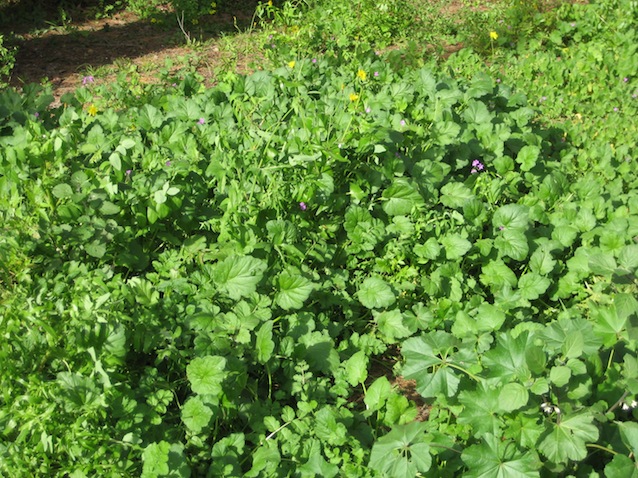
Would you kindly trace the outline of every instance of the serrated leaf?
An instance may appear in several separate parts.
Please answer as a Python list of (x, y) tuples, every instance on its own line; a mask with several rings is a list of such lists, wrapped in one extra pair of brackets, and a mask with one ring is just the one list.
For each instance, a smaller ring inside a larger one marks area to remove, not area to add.
[(499, 330), (504, 322), (506, 317), (505, 313), (498, 308), (490, 304), (484, 303), (478, 307), (476, 319), (479, 330), (494, 331)]
[(638, 423), (632, 422), (617, 422), (621, 437), (623, 442), (627, 447), (633, 454), (634, 456), (638, 456)]
[(217, 395), (222, 391), (221, 383), (225, 376), (226, 358), (219, 356), (206, 356), (202, 357), (198, 357), (192, 360), (187, 367), (187, 377), (191, 385), (192, 391), (198, 394)]
[[(450, 396), (456, 394), (460, 380), (455, 369), (449, 366), (453, 361), (456, 339), (446, 332), (436, 331), (421, 336), (408, 339), (403, 343), (402, 353), (406, 360), (403, 370), (404, 377), (408, 379), (415, 379), (417, 383), (417, 390), (421, 396), (426, 398), (433, 397), (440, 393)], [(470, 367), (475, 358), (469, 356), (462, 359), (465, 368)]]
[(73, 195), (73, 191), (70, 185), (66, 184), (67, 183), (63, 183), (55, 186), (52, 190), (52, 194), (56, 197), (60, 199), (71, 197)]
[(617, 266), (616, 260), (611, 252), (594, 252), (589, 257), (588, 267), (592, 274), (607, 276), (611, 275), (615, 270)]
[(357, 386), (361, 383), (364, 383), (367, 378), (368, 374), (367, 368), (368, 364), (368, 358), (364, 351), (360, 350), (354, 354), (345, 362), (346, 378), (349, 383), (353, 386)]
[(518, 280), (514, 272), (500, 259), (498, 260), (492, 260), (482, 267), (482, 271), (479, 278), (484, 285), (500, 289), (505, 286), (509, 286), (511, 288), (516, 286)]
[(432, 458), (429, 451), (429, 446), (425, 441), (425, 425), (420, 422), (413, 422), (406, 425), (395, 426), (389, 433), (380, 438), (374, 443), (370, 456), (369, 467), (387, 476), (395, 478), (414, 478), (418, 472), (426, 472), (431, 468)]
[(85, 252), (89, 255), (96, 258), (101, 258), (105, 255), (106, 251), (106, 245), (98, 240), (94, 240), (84, 246)]
[(433, 260), (437, 258), (439, 254), (441, 249), (440, 245), (436, 239), (431, 237), (425, 243), (421, 244), (417, 244), (413, 249), (415, 254), (420, 258), (428, 259), (429, 260)]
[(558, 387), (562, 387), (568, 383), (571, 377), (572, 372), (570, 368), (562, 365), (558, 365), (551, 368), (549, 378), (552, 383)]
[(257, 359), (259, 363), (265, 364), (270, 359), (275, 348), (275, 344), (272, 338), (273, 321), (269, 320), (262, 325), (256, 335), (255, 347), (257, 354)]
[(492, 223), (496, 229), (525, 231), (527, 229), (529, 220), (529, 209), (527, 206), (516, 204), (508, 204), (498, 208), (493, 215)]
[(552, 282), (547, 278), (535, 273), (531, 272), (522, 275), (519, 279), (518, 284), (518, 289), (522, 298), (529, 300), (533, 300), (537, 299), (548, 289)]
[(616, 454), (610, 462), (605, 466), (604, 475), (607, 478), (638, 478), (638, 465), (636, 461), (624, 455)]
[(507, 412), (509, 412), (520, 409), (526, 405), (529, 399), (529, 394), (526, 388), (522, 385), (518, 383), (508, 383), (502, 387), (499, 393), (499, 400), (501, 409)]
[(594, 424), (594, 417), (586, 413), (582, 413), (565, 417), (559, 422), (549, 424), (549, 432), (540, 443), (538, 449), (547, 459), (554, 463), (566, 463), (570, 460), (578, 461), (584, 459), (587, 455), (586, 443), (595, 443), (599, 435), (598, 429)]
[(445, 250), (447, 260), (454, 260), (458, 259), (462, 257), (471, 249), (472, 245), (469, 241), (458, 234), (450, 234), (445, 236), (441, 239), (441, 243)]
[(536, 164), (538, 158), (540, 154), (540, 149), (538, 146), (530, 145), (526, 145), (519, 151), (516, 157), (516, 162), (520, 164), (521, 171), (528, 171), (532, 169)]
[(444, 205), (451, 208), (461, 208), (470, 200), (475, 197), (470, 189), (462, 183), (456, 182), (452, 182), (445, 185), (441, 188), (440, 202)]
[(198, 434), (208, 425), (213, 415), (213, 411), (206, 405), (202, 401), (199, 396), (195, 396), (188, 399), (182, 408), (181, 415), (182, 420), (189, 430), (193, 433)]
[(464, 425), (470, 426), (472, 435), (477, 437), (482, 436), (487, 433), (497, 434), (504, 428), (505, 424), (504, 420), (500, 415), (501, 410), (499, 402), (499, 389), (488, 385), (484, 382), (478, 384), (475, 390), (463, 390), (458, 395), (458, 401), (463, 407), (462, 411), (458, 414), (458, 423)]
[(538, 248), (531, 256), (529, 262), (529, 266), (531, 271), (535, 273), (543, 276), (547, 275), (552, 272), (555, 266), (556, 262), (553, 258), (550, 251), (544, 248)]
[(383, 197), (385, 201), (383, 204), (383, 209), (389, 216), (409, 215), (413, 208), (422, 206), (424, 202), (423, 198), (411, 183), (407, 179), (399, 178), (394, 181), (383, 193)]
[(359, 289), (358, 296), (360, 303), (369, 309), (382, 308), (388, 307), (394, 303), (396, 299), (395, 295), (389, 284), (382, 279), (377, 277), (369, 277), (364, 280)]
[(392, 387), (388, 379), (384, 375), (374, 381), (368, 388), (365, 393), (364, 402), (368, 411), (375, 411), (380, 409), (388, 398), (392, 393)]
[(394, 308), (393, 310), (385, 311), (378, 313), (374, 312), (376, 322), (379, 330), (389, 342), (393, 342), (398, 338), (403, 338), (412, 335), (412, 331), (404, 324), (402, 315), (400, 311)]
[(529, 247), (527, 239), (524, 233), (514, 230), (506, 229), (499, 234), (494, 243), (495, 246), (503, 256), (507, 256), (518, 261), (522, 261), (528, 256)]
[(581, 356), (583, 352), (584, 346), (584, 339), (580, 331), (575, 331), (575, 332), (567, 336), (564, 343), (563, 342), (562, 351), (563, 355), (567, 358), (577, 358)]
[(462, 475), (469, 478), (536, 478), (540, 476), (538, 470), (541, 464), (533, 450), (523, 454), (516, 452), (516, 446), (510, 441), (503, 441), (492, 434), (488, 434), (483, 437), (483, 443), (466, 448), (463, 452), (461, 458), (468, 468), (467, 472)]
[(232, 299), (237, 300), (250, 294), (255, 292), (257, 285), (261, 280), (267, 265), (264, 261), (250, 256), (229, 256), (224, 260), (215, 264), (212, 268), (211, 276), (220, 291)]
[(288, 272), (282, 272), (278, 278), (278, 283), (279, 291), (275, 297), (275, 301), (282, 309), (286, 310), (297, 309), (301, 308), (310, 295), (315, 286), (310, 280), (299, 274), (293, 275)]

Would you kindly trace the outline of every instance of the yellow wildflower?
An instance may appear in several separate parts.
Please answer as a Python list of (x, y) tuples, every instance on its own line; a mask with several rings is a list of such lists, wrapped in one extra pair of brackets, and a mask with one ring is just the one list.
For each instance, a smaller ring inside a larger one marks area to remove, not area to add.
[(367, 77), (367, 75), (364, 70), (360, 69), (359, 69), (356, 76), (363, 81), (365, 81)]
[(498, 33), (495, 31), (490, 31), (489, 35), (492, 40), (497, 40), (498, 38)]
[(273, 6), (273, 4), (272, 0), (269, 0), (268, 2), (268, 6), (271, 7)]
[(288, 67), (292, 68), (291, 69), (295, 67), (296, 63), (294, 60), (288, 63)]
[(349, 98), (351, 102), (357, 101), (359, 99), (359, 95), (358, 95), (354, 93), (350, 93)]
[(94, 116), (96, 115), (98, 111), (97, 107), (93, 104), (91, 104), (87, 110), (88, 114), (92, 116)]

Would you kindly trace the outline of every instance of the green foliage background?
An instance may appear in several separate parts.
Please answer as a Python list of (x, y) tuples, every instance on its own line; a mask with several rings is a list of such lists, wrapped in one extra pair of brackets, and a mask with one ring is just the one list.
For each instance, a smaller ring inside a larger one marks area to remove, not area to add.
[[(260, 34), (271, 68), (245, 76), (229, 73), (215, 87), (205, 88), (196, 74), (165, 75), (163, 85), (145, 85), (135, 70), (122, 72), (115, 83), (92, 82), (53, 106), (47, 90), (34, 86), (0, 92), (0, 389), (0, 473), (9, 476), (517, 476), (634, 476), (638, 443), (634, 412), (638, 390), (636, 271), (638, 267), (638, 205), (635, 142), (637, 105), (636, 4), (628, 0), (603, 0), (588, 5), (566, 4), (546, 12), (516, 4), (493, 14), (472, 13), (449, 34), (472, 45), (445, 60), (406, 43), (404, 50), (384, 47), (408, 39), (415, 24), (397, 2), (361, 2), (346, 16), (340, 3), (262, 5), (255, 15), (270, 20)], [(418, 404), (392, 382), (397, 375), (414, 380)], [(425, 403), (428, 420), (417, 421)]]

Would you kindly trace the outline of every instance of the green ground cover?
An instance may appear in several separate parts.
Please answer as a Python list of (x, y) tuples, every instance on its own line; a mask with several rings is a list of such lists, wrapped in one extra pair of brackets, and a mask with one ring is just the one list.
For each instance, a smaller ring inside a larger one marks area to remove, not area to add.
[[(638, 267), (638, 158), (636, 151), (638, 101), (637, 4), (634, 0), (607, 0), (546, 8), (541, 4), (466, 5), (456, 22), (437, 15), (439, 4), (361, 1), (261, 4), (255, 18), (269, 21), (253, 32), (269, 67), (245, 76), (228, 71), (214, 87), (206, 87), (197, 73), (164, 71), (160, 84), (145, 84), (135, 69), (123, 70), (112, 83), (87, 76), (86, 84), (54, 106), (46, 87), (0, 90), (0, 475), (53, 477), (428, 476), (452, 477), (637, 476), (638, 426), (634, 417), (638, 390), (636, 271)], [(414, 381), (417, 398), (393, 380), (398, 377)], [(467, 47), (447, 57), (444, 47), (456, 41)]]

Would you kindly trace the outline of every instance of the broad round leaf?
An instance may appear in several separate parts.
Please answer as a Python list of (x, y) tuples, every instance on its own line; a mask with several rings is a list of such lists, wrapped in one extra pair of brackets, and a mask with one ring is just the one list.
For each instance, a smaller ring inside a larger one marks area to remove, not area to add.
[(224, 370), (226, 363), (226, 358), (218, 356), (207, 356), (195, 358), (187, 367), (187, 377), (190, 382), (193, 392), (200, 394), (218, 395), (221, 391), (221, 383), (225, 376)]
[(394, 303), (396, 299), (395, 295), (390, 286), (383, 279), (376, 277), (369, 277), (364, 280), (359, 289), (358, 296), (360, 303), (369, 309), (382, 308), (388, 307)]

